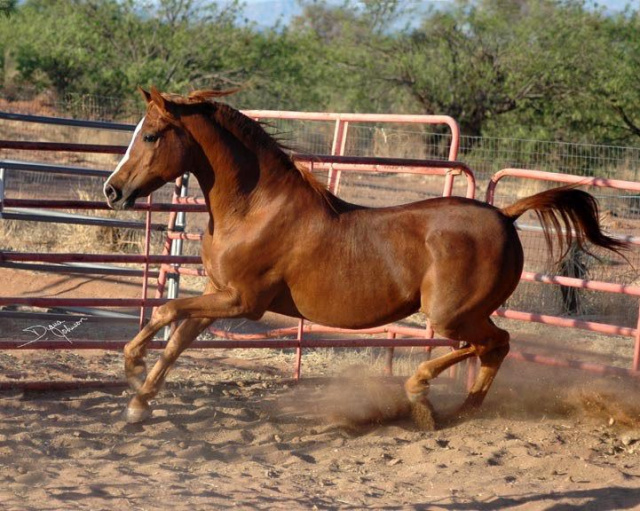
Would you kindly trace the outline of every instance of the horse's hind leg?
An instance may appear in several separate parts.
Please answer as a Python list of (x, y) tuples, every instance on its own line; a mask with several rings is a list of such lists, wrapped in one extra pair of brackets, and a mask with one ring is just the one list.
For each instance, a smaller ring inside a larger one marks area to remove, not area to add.
[(461, 412), (468, 412), (480, 406), (484, 400), (490, 388), (501, 365), (508, 353), (510, 348), (509, 343), (510, 336), (508, 332), (499, 328), (489, 319), (487, 320), (490, 327), (490, 335), (481, 342), (474, 343), (481, 362), (481, 367), (469, 394), (462, 407)]
[(136, 388), (136, 394), (131, 400), (127, 408), (126, 415), (127, 422), (132, 423), (141, 422), (149, 416), (149, 402), (158, 392), (169, 370), (179, 356), (203, 330), (213, 322), (211, 318), (185, 319), (175, 331), (164, 350), (162, 355), (156, 363), (142, 384)]
[(406, 381), (405, 388), (409, 399), (413, 404), (414, 408), (422, 406), (428, 406), (426, 399), (429, 387), (429, 381), (437, 376), (446, 369), (474, 355), (478, 355), (481, 361), (481, 368), (474, 384), (463, 406), (464, 411), (478, 407), (484, 399), (502, 362), (509, 351), (509, 333), (497, 327), (490, 318), (478, 321), (467, 321), (463, 326), (453, 329), (447, 328), (435, 329), (446, 337), (462, 340), (469, 342), (470, 346), (450, 353), (439, 358), (421, 363), (414, 375)]
[(413, 403), (415, 403), (426, 400), (429, 388), (429, 381), (435, 378), (446, 369), (476, 354), (474, 347), (460, 348), (438, 358), (422, 362), (419, 366), (415, 374), (408, 379), (405, 384), (405, 388), (408, 399)]
[(408, 398), (411, 403), (411, 414), (414, 421), (419, 428), (425, 430), (431, 430), (435, 429), (435, 422), (433, 416), (433, 410), (427, 398), (429, 387), (429, 381), (438, 376), (441, 372), (454, 365), (474, 355), (476, 350), (472, 347), (466, 347), (449, 353), (436, 359), (426, 361), (420, 364), (415, 374), (406, 381), (405, 386), (405, 390)]

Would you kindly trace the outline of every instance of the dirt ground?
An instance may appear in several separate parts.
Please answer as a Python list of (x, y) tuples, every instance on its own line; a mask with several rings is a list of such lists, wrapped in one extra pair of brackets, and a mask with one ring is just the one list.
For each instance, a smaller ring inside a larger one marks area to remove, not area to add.
[[(304, 379), (297, 385), (290, 378), (293, 355), (287, 352), (256, 350), (232, 351), (191, 350), (184, 354), (155, 403), (152, 419), (141, 425), (127, 425), (121, 416), (130, 392), (122, 387), (83, 390), (38, 392), (12, 390), (0, 392), (0, 501), (4, 510), (86, 509), (185, 510), (235, 507), (241, 509), (421, 509), (465, 510), (532, 509), (582, 509), (605, 510), (640, 508), (640, 388), (631, 381), (595, 378), (573, 371), (565, 372), (507, 360), (481, 413), (462, 422), (447, 414), (462, 398), (460, 386), (444, 376), (432, 386), (431, 399), (437, 411), (435, 432), (415, 428), (402, 392), (402, 379), (381, 376), (379, 351), (317, 350), (304, 355)], [(66, 380), (80, 374), (113, 380), (122, 378), (122, 354), (97, 351), (75, 352), (20, 351), (0, 354), (0, 373), (32, 379)], [(401, 373), (407, 353), (400, 353), (397, 365)]]
[[(303, 359), (303, 381), (292, 382), (293, 353), (274, 350), (191, 350), (184, 353), (155, 402), (152, 419), (141, 425), (126, 425), (122, 415), (130, 392), (123, 386), (40, 392), (15, 390), (0, 391), (0, 499), (2, 510), (117, 509), (151, 510), (160, 509), (395, 509), (490, 510), (509, 509), (640, 509), (640, 382), (506, 360), (483, 409), (474, 417), (458, 421), (452, 412), (464, 397), (462, 383), (443, 375), (433, 383), (431, 398), (436, 411), (436, 430), (420, 431), (414, 424), (401, 384), (425, 356), (421, 350), (397, 350), (395, 379), (383, 376), (383, 350), (306, 350)], [(18, 350), (0, 352), (0, 383), (20, 381), (123, 380), (122, 357), (119, 352)], [(563, 330), (564, 334), (540, 330), (520, 331), (511, 323), (515, 349), (528, 349), (544, 355), (556, 355), (560, 345), (565, 357), (628, 367), (633, 341)], [(0, 285), (14, 294), (58, 296), (138, 296), (136, 283), (123, 287), (122, 279), (39, 274), (6, 269), (0, 272)], [(124, 338), (135, 333), (136, 324), (83, 323), (69, 333), (70, 340)], [(29, 320), (0, 318), (0, 339), (32, 339)], [(246, 324), (233, 329), (255, 328)]]

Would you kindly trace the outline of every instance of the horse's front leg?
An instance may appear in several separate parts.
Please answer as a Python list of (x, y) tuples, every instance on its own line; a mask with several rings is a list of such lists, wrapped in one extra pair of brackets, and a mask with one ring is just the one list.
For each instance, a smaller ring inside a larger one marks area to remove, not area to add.
[[(178, 357), (205, 328), (215, 319), (242, 316), (246, 311), (238, 294), (231, 291), (221, 291), (194, 298), (176, 299), (156, 309), (151, 320), (125, 348), (125, 370), (128, 379), (136, 393), (127, 407), (127, 421), (131, 423), (143, 421), (149, 414), (149, 402), (158, 392), (169, 370)], [(142, 359), (148, 343), (161, 328), (179, 319), (185, 319), (172, 336), (160, 358), (143, 381), (144, 363)]]
[[(174, 302), (168, 302), (173, 305), (170, 307), (161, 307), (154, 310), (152, 317), (149, 323), (143, 327), (139, 333), (124, 348), (125, 374), (130, 386), (134, 391), (138, 391), (144, 383), (146, 378), (146, 365), (144, 361), (147, 351), (148, 344), (162, 327), (160, 325), (169, 314), (178, 314)], [(202, 296), (207, 296), (216, 292), (210, 280), (208, 281)], [(216, 318), (206, 317), (212, 321)], [(188, 335), (187, 331), (182, 335)], [(196, 337), (200, 332), (194, 334)], [(183, 300), (176, 300), (179, 302)]]

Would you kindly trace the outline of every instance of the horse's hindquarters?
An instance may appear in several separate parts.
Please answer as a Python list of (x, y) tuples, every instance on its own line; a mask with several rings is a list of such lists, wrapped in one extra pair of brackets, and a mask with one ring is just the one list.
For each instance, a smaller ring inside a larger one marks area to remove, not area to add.
[(465, 330), (474, 329), (474, 323), (486, 320), (498, 307), (504, 303), (517, 287), (523, 266), (523, 250), (515, 227), (498, 210), (482, 208), (466, 208), (449, 221), (447, 225), (434, 231), (426, 242), (431, 258), (431, 265), (422, 284), (422, 309), (429, 318), (435, 330), (443, 336), (464, 340)]

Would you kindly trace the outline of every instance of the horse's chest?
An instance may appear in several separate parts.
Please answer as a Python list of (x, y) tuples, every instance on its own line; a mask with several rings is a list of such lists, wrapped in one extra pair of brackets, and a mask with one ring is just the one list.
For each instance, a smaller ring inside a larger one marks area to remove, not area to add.
[(203, 244), (202, 253), (203, 264), (209, 278), (217, 285), (221, 287), (233, 282), (255, 279), (265, 271), (265, 254), (258, 249), (241, 240), (233, 239), (217, 240), (213, 237), (208, 244)]

